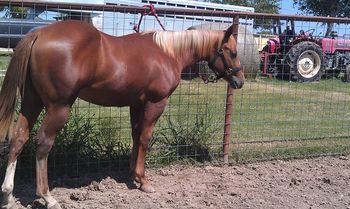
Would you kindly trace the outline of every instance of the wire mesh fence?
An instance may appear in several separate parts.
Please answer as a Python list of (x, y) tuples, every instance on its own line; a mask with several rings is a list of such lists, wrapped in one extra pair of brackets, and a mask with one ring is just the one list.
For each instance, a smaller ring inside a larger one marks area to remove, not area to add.
[[(247, 78), (244, 88), (234, 92), (230, 134), (231, 148), (229, 154), (230, 162), (349, 153), (350, 147), (350, 114), (349, 107), (350, 93), (349, 82), (350, 54), (349, 20), (337, 18), (320, 18), (291, 16), (261, 15), (253, 13), (252, 8), (236, 7), (225, 7), (214, 4), (193, 5), (189, 3), (170, 5), (169, 1), (143, 1), (136, 5), (97, 5), (20, 1), (0, 1), (3, 6), (3, 17), (0, 21), (0, 41), (2, 49), (0, 58), (1, 76), (5, 73), (14, 45), (26, 33), (57, 21), (76, 19), (88, 22), (100, 30), (114, 36), (119, 36), (134, 33), (137, 27), (141, 31), (162, 30), (162, 26), (167, 30), (197, 30), (208, 29), (223, 30), (230, 26), (234, 15), (240, 13), (238, 41), (239, 56)], [(157, 124), (151, 143), (147, 163), (151, 166), (163, 165), (182, 159), (194, 162), (212, 162), (221, 161), (224, 133), (227, 84), (223, 81), (207, 84), (202, 80), (210, 76), (210, 70), (205, 63), (200, 63), (183, 72), (182, 81), (170, 98), (168, 106)], [(78, 99), (73, 106), (71, 116), (67, 124), (58, 136), (49, 160), (50, 175), (60, 175), (79, 176), (80, 172), (102, 170), (124, 170), (128, 168), (131, 145), (131, 132), (129, 114), (129, 108), (102, 107)], [(30, 140), (19, 160), (19, 172), (26, 170), (24, 175), (28, 176), (27, 170), (35, 168), (35, 134), (39, 127), (39, 121), (33, 129)], [(6, 142), (1, 150), (1, 155), (6, 156)], [(327, 22), (332, 22), (333, 30), (327, 30), (330, 26)], [(13, 7), (25, 8), (16, 12)], [(149, 2), (154, 5), (155, 11), (150, 7)], [(135, 7), (144, 4), (148, 7)], [(143, 20), (139, 21), (143, 13)], [(29, 23), (30, 27), (23, 27)]]
[[(234, 115), (237, 118), (232, 121), (239, 126), (232, 131), (238, 135), (235, 141), (236, 151), (235, 157), (244, 161), (248, 158), (269, 159), (279, 157), (291, 157), (310, 156), (324, 154), (337, 154), (349, 151), (349, 121), (347, 116), (349, 111), (348, 99), (349, 93), (348, 75), (349, 61), (349, 39), (347, 35), (350, 25), (337, 22), (328, 23), (315, 20), (301, 21), (297, 18), (274, 19), (261, 19), (262, 25), (255, 25), (255, 28), (261, 31), (257, 36), (257, 45), (265, 39), (265, 44), (257, 46), (260, 50), (260, 78), (258, 82), (248, 82), (238, 100), (242, 102)], [(273, 32), (265, 37), (262, 33), (266, 30)]]

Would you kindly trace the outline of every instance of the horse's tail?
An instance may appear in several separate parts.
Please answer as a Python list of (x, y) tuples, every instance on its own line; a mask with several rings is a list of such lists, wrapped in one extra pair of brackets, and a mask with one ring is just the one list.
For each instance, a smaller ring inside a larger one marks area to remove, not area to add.
[(15, 109), (17, 94), (17, 87), (20, 91), (21, 97), (23, 98), (25, 82), (28, 69), (28, 63), (30, 58), (31, 50), (35, 41), (38, 35), (34, 32), (29, 34), (20, 41), (16, 47), (11, 60), (8, 67), (2, 86), (0, 94), (0, 141), (3, 141), (7, 136), (12, 123)]

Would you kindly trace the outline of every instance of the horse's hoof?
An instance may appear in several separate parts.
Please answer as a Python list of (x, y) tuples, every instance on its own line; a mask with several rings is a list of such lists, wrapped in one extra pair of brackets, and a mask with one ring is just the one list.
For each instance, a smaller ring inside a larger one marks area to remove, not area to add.
[(133, 180), (137, 183), (141, 183), (141, 181), (139, 177), (135, 176), (134, 178), (133, 176)]
[(16, 199), (14, 198), (12, 199), (11, 199), (6, 203), (3, 202), (1, 206), (1, 209), (20, 209), (24, 208), (24, 207), (16, 203)]
[(11, 203), (13, 204), (2, 205), (1, 208), (4, 209), (23, 209), (24, 207), (19, 205), (16, 203)]
[(62, 209), (60, 205), (58, 204), (60, 203), (57, 203), (52, 206), (48, 207), (48, 209)]
[(140, 188), (141, 191), (148, 193), (154, 193), (155, 191), (155, 190), (151, 185), (145, 186), (147, 185), (142, 185)]

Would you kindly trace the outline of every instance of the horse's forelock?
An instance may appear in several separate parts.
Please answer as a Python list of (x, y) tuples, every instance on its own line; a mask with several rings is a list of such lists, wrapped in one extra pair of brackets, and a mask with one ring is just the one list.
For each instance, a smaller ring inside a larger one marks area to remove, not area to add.
[(198, 55), (202, 57), (208, 54), (212, 47), (216, 44), (220, 44), (223, 37), (223, 33), (219, 33), (218, 31), (202, 30), (189, 30), (185, 31), (175, 32), (162, 31), (158, 31), (154, 33), (153, 37), (153, 41), (168, 54), (174, 58), (190, 49), (195, 50)]

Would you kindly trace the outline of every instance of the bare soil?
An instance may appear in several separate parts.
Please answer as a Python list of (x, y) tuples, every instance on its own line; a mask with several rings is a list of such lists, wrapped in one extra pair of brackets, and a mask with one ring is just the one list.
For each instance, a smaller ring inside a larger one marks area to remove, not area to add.
[[(198, 208), (278, 208), (295, 208), (350, 209), (350, 156), (342, 156), (328, 157), (284, 161), (280, 160), (230, 166), (226, 165), (222, 166), (204, 165), (205, 166), (175, 165), (159, 169), (148, 169), (147, 174), (152, 181), (157, 193), (150, 194), (141, 192), (133, 182), (129, 181), (127, 175), (106, 174), (101, 176), (95, 176), (79, 177), (79, 186), (70, 186), (69, 180), (77, 181), (73, 179), (57, 180), (50, 183), (58, 185), (52, 189), (52, 194), (61, 204), (62, 208), (71, 209), (118, 209), (179, 208), (183, 209)], [(40, 209), (45, 208), (41, 199), (33, 201), (35, 189), (33, 184), (24, 184), (14, 193), (24, 207)]]

